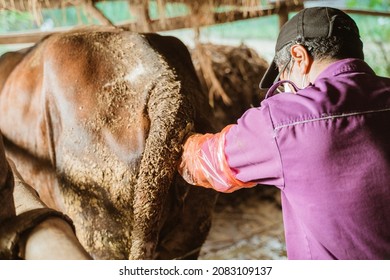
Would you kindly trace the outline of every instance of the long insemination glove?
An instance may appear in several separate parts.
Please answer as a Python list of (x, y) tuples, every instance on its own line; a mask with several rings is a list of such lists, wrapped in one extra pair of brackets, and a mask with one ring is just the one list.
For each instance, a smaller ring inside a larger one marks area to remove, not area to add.
[(207, 188), (212, 188), (220, 192), (229, 193), (242, 188), (247, 188), (255, 186), (257, 183), (249, 182), (243, 182), (237, 179), (236, 178), (234, 172), (229, 166), (224, 152), (225, 138), (226, 134), (233, 125), (229, 125), (220, 132), (215, 134), (194, 134), (187, 138), (185, 142), (181, 159), (178, 170), (182, 177), (190, 184), (200, 186)]

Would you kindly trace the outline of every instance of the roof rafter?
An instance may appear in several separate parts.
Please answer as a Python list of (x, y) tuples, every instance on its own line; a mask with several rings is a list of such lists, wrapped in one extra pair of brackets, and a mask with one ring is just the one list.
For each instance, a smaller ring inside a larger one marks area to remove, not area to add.
[[(164, 24), (161, 24), (161, 19), (153, 20), (149, 20), (147, 27), (140, 21), (123, 22), (115, 25), (126, 30), (138, 32), (158, 32), (178, 29), (199, 27), (230, 22), (239, 20), (248, 19), (271, 15), (278, 14), (282, 11), (288, 12), (301, 10), (302, 6), (297, 6), (291, 7), (288, 11), (278, 6), (279, 7), (273, 7), (266, 9), (261, 9), (253, 10), (249, 13), (245, 11), (239, 11), (237, 10), (226, 12), (209, 13), (207, 17), (190, 17), (186, 16), (169, 18), (164, 19)], [(38, 41), (42, 38), (52, 33), (62, 32), (68, 30), (70, 28), (66, 29), (56, 30), (52, 32), (35, 32), (0, 35), (0, 44), (30, 43), (34, 43)]]

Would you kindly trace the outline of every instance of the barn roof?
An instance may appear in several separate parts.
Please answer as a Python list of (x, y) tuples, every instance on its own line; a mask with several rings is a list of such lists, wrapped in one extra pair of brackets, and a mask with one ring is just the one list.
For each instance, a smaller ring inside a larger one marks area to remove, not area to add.
[[(191, 27), (196, 24), (205, 25), (224, 22), (249, 17), (258, 16), (262, 14), (273, 14), (272, 9), (280, 9), (286, 6), (291, 9), (303, 7), (303, 0), (199, 0), (195, 1), (189, 0), (129, 0), (121, 2), (127, 2), (132, 14), (136, 15), (138, 25), (146, 25), (154, 21), (149, 16), (149, 8), (151, 4), (156, 4), (158, 11), (158, 18), (160, 21), (153, 31), (186, 27)], [(116, 1), (102, 0), (4, 0), (0, 0), (0, 10), (31, 12), (39, 23), (41, 17), (40, 14), (45, 9), (63, 9), (70, 6), (80, 7), (84, 9), (103, 24), (113, 24), (104, 14), (99, 8), (99, 4)], [(184, 19), (167, 21), (168, 16), (165, 8), (167, 4), (172, 5), (171, 9), (175, 9), (175, 6), (179, 9), (184, 6), (188, 12), (185, 16), (188, 23), (177, 24), (178, 21), (185, 21)], [(226, 13), (221, 13), (217, 19), (214, 14), (217, 10), (222, 11)]]
[[(296, 4), (303, 1), (301, 0), (199, 0), (195, 1), (191, 0), (127, 0), (128, 4), (134, 6), (147, 4), (150, 2), (156, 2), (161, 7), (168, 3), (182, 3), (190, 7), (195, 10), (205, 6), (209, 7), (230, 6), (239, 6), (248, 8), (263, 5), (285, 2), (289, 4)], [(68, 6), (73, 6), (90, 4), (94, 5), (100, 2), (113, 2), (118, 0), (0, 0), (0, 8), (17, 10), (22, 11), (33, 11), (34, 9), (57, 8), (62, 8)]]
[[(101, 7), (105, 3), (116, 2), (105, 0), (0, 0), (0, 11), (18, 11), (31, 13), (34, 16), (37, 27), (41, 25), (43, 21), (42, 11), (46, 9), (64, 9), (70, 6), (79, 7), (86, 14), (93, 19), (103, 25), (114, 25), (128, 30), (140, 32), (155, 32), (186, 28), (196, 28), (204, 26), (263, 16), (267, 15), (278, 14), (280, 18), (280, 25), (286, 21), (290, 11), (296, 11), (303, 8), (303, 0), (199, 0), (195, 1), (189, 0), (136, 0), (120, 1), (128, 4), (129, 12), (133, 17), (123, 22), (114, 22), (107, 17)], [(13, 43), (21, 43), (34, 42), (46, 35), (43, 31), (36, 34), (27, 33), (29, 34), (13, 34), (0, 35), (0, 44)], [(180, 16), (170, 16), (167, 12), (166, 5), (170, 5), (169, 10), (180, 9)], [(157, 7), (157, 18), (151, 18), (150, 6)]]
[[(245, 19), (277, 14), (279, 17), (279, 27), (288, 20), (288, 13), (303, 9), (305, 0), (199, 0), (195, 1), (191, 0), (130, 0), (124, 1), (110, 0), (0, 0), (0, 11), (19, 11), (31, 13), (35, 19), (36, 26), (40, 27), (43, 22), (42, 12), (46, 9), (64, 9), (70, 6), (75, 6), (90, 18), (102, 25), (113, 25), (128, 30), (139, 32), (158, 32), (162, 31), (186, 28), (194, 28)], [(43, 31), (33, 32), (0, 34), (0, 44), (33, 43), (50, 33), (64, 31), (60, 28), (47, 32)], [(113, 21), (107, 17), (102, 6), (111, 2), (122, 2), (127, 4), (131, 17), (122, 22)], [(382, 16), (390, 16), (388, 12), (359, 11), (347, 10), (343, 10), (348, 12), (379, 15)], [(167, 5), (169, 5), (169, 10), (175, 9), (175, 7), (181, 11), (180, 16), (172, 16), (167, 13)], [(157, 10), (157, 17), (151, 17), (151, 5)], [(185, 7), (185, 13), (183, 13), (183, 7)]]

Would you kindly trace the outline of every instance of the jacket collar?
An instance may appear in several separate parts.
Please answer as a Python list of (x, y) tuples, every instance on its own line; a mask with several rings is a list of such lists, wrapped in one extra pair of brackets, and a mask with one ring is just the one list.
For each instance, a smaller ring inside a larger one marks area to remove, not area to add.
[(375, 73), (366, 62), (360, 59), (350, 58), (346, 59), (343, 59), (335, 62), (331, 64), (320, 73), (316, 79), (316, 81), (324, 78), (328, 78), (332, 76), (337, 76), (341, 74), (353, 72), (364, 72), (370, 74), (374, 74), (375, 76)]

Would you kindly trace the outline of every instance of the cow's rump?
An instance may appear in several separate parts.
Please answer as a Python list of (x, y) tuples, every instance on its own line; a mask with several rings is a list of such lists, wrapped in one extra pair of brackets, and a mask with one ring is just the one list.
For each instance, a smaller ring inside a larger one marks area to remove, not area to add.
[(42, 198), (47, 204), (68, 214), (74, 220), (78, 237), (83, 245), (95, 258), (112, 259), (132, 259), (196, 257), (210, 227), (210, 218), (216, 195), (214, 191), (191, 187), (182, 181), (176, 173), (176, 167), (184, 137), (191, 131), (205, 132), (210, 131), (211, 110), (201, 89), (187, 49), (178, 39), (151, 34), (138, 34), (116, 29), (95, 27), (49, 36), (28, 51), (12, 53), (0, 61), (1, 79), (0, 108), (1, 112), (0, 127), (6, 139), (9, 155), (13, 157), (26, 181), (36, 187)]

